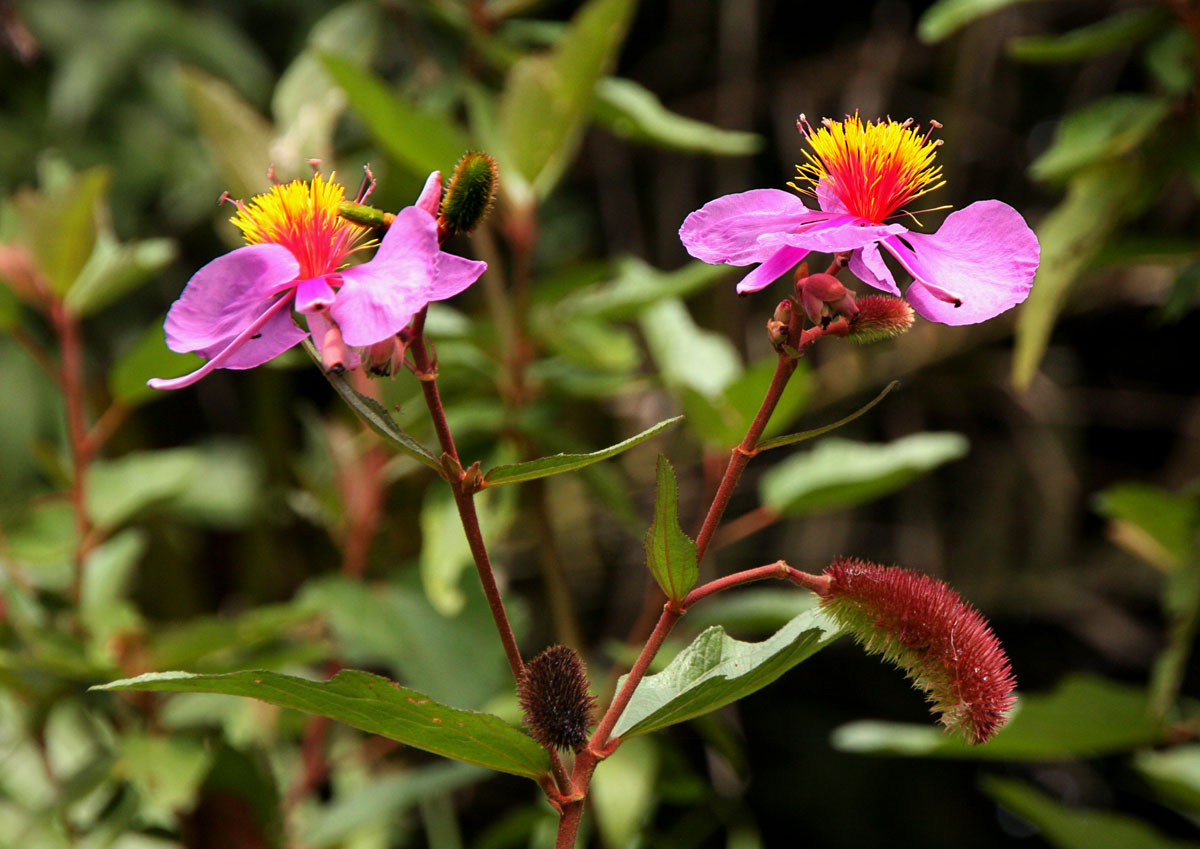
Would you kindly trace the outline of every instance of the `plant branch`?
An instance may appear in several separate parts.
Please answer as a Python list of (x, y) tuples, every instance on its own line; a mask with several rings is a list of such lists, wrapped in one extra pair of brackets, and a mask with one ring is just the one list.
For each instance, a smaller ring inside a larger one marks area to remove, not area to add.
[(82, 592), (85, 559), (91, 546), (91, 522), (86, 503), (87, 483), (87, 470), (92, 457), (92, 449), (85, 420), (85, 408), (82, 368), (82, 341), (77, 318), (68, 311), (61, 301), (53, 301), (48, 314), (60, 344), (58, 378), (64, 401), (72, 466), (71, 502), (74, 512), (77, 538), (74, 555), (74, 569), (71, 592), (74, 603), (79, 604)]

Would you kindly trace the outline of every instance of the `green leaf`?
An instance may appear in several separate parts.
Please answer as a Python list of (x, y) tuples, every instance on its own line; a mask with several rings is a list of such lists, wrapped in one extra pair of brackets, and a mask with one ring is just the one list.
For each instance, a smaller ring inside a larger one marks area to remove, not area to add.
[(21, 242), (29, 248), (55, 294), (65, 296), (77, 280), (92, 254), (96, 243), (98, 206), (106, 196), (109, 184), (109, 173), (101, 167), (70, 176), (67, 183), (41, 192), (21, 191), (13, 199), (13, 205), (21, 223)]
[(1200, 844), (1167, 837), (1144, 821), (1130, 815), (1098, 810), (1070, 808), (1017, 780), (988, 777), (983, 782), (983, 790), (1001, 805), (1036, 827), (1046, 842), (1060, 849), (1200, 849)]
[(169, 378), (183, 375), (198, 367), (198, 361), (194, 355), (174, 352), (167, 348), (163, 328), (163, 321), (155, 320), (146, 330), (117, 360), (108, 375), (109, 390), (114, 399), (130, 407), (137, 406), (156, 399), (169, 397), (171, 393), (149, 387), (146, 382), (152, 377)]
[(1093, 501), (1097, 512), (1115, 522), (1122, 523), (1125, 527), (1118, 531), (1118, 539), (1123, 545), (1149, 562), (1171, 569), (1178, 568), (1195, 557), (1197, 548), (1196, 534), (1200, 526), (1200, 502), (1194, 497), (1176, 495), (1157, 487), (1136, 483), (1125, 483), (1112, 486), (1098, 494)]
[[(415, 569), (405, 569), (394, 581), (372, 584), (331, 576), (305, 585), (299, 605), (326, 620), (334, 640), (334, 650), (344, 663), (383, 669), (394, 674), (404, 683), (440, 701), (475, 709), (488, 703), (500, 690), (512, 691), (512, 680), (502, 647), (495, 638), (495, 624), (478, 580), (464, 581), (461, 589), (467, 603), (456, 616), (446, 617), (431, 605)], [(508, 612), (518, 636), (522, 630), (522, 608), (511, 598)]]
[[(1180, 269), (1159, 312), (1159, 320), (1164, 323), (1178, 323), (1200, 302), (1200, 262), (1193, 262)], [(0, 317), (0, 327), (4, 326)]]
[(681, 420), (681, 415), (663, 421), (619, 443), (589, 454), (560, 454), (520, 463), (497, 466), (489, 470), (484, 476), (485, 486), (494, 486), (531, 480), (575, 470), (617, 455), (657, 435)]
[(229, 193), (237, 198), (249, 198), (269, 188), (268, 169), (271, 159), (272, 128), (267, 121), (228, 84), (195, 68), (181, 68), (178, 73), (181, 85), (198, 128), (215, 160), (217, 169)]
[(789, 445), (808, 440), (840, 428), (860, 417), (875, 406), (891, 391), (899, 385), (899, 381), (892, 381), (871, 401), (853, 413), (831, 424), (793, 434), (786, 435), (760, 441), (756, 447), (758, 452)]
[(462, 153), (471, 148), (470, 139), (462, 129), (446, 116), (422, 109), (400, 97), (375, 75), (338, 55), (322, 54), (325, 68), (346, 93), (351, 105), (365, 123), (373, 138), (395, 161), (421, 179), (434, 170), (448, 174)]
[(370, 782), (356, 792), (339, 796), (311, 816), (304, 829), (303, 845), (312, 849), (351, 845), (347, 839), (356, 831), (364, 827), (396, 821), (409, 809), (426, 799), (455, 791), (478, 781), (489, 774), (473, 765), (458, 763), (434, 763), (429, 765), (383, 776), (374, 776)]
[(757, 643), (745, 642), (730, 638), (719, 625), (704, 631), (661, 672), (642, 679), (614, 729), (615, 736), (627, 737), (646, 733), (708, 713), (761, 689), (838, 637), (841, 632), (836, 624), (816, 611), (807, 611), (797, 616), (767, 640)]
[(657, 484), (654, 517), (644, 539), (647, 565), (658, 584), (672, 601), (681, 601), (694, 586), (698, 578), (697, 544), (680, 529), (678, 514), (678, 492), (675, 474), (667, 458), (660, 453), (656, 466)]
[(707, 397), (717, 396), (743, 373), (739, 355), (731, 341), (724, 335), (703, 329), (694, 322), (687, 308), (681, 301), (672, 298), (660, 300), (643, 311), (640, 317), (640, 325), (651, 355), (665, 384), (672, 387), (687, 387)]
[(607, 76), (597, 82), (595, 112), (597, 120), (618, 136), (633, 141), (651, 144), (677, 150), (718, 155), (748, 155), (756, 152), (762, 147), (762, 138), (753, 133), (720, 129), (707, 123), (682, 116), (667, 110), (655, 94), (632, 80)]
[(1154, 786), (1158, 793), (1173, 805), (1182, 809), (1194, 819), (1200, 815), (1200, 744), (1191, 743), (1172, 747), (1164, 751), (1143, 750), (1137, 753), (1134, 759), (1135, 768)]
[[(420, 513), (421, 545), (419, 568), (426, 596), (433, 607), (444, 616), (453, 617), (461, 612), (468, 599), (459, 585), (462, 574), (470, 570), (474, 563), (472, 552), (463, 531), (459, 512), (449, 487), (428, 488)], [(480, 492), (475, 498), (480, 528), (484, 539), (493, 545), (506, 533), (516, 516), (516, 490), (503, 490), (499, 493)], [(457, 434), (463, 430), (456, 427)]]
[(1170, 101), (1150, 95), (1122, 94), (1113, 95), (1093, 103), (1064, 117), (1049, 148), (1030, 165), (1029, 172), (1034, 179), (1041, 181), (1063, 180), (1096, 163), (1124, 156), (1136, 148), (1155, 131), (1172, 109)]
[(366, 2), (349, 2), (335, 7), (314, 24), (308, 35), (307, 43), (281, 76), (272, 96), (271, 106), (279, 136), (272, 150), (284, 153), (285, 162), (275, 164), (298, 169), (306, 158), (331, 159), (334, 129), (347, 104), (340, 87), (332, 79), (320, 57), (322, 51), (337, 54), (359, 65), (366, 65), (376, 54), (383, 35), (380, 11), (374, 4)]
[(965, 456), (969, 448), (969, 442), (961, 434), (932, 432), (912, 435), (886, 444), (869, 444), (834, 438), (826, 439), (809, 452), (794, 455), (766, 472), (760, 482), (760, 495), (764, 504), (782, 515), (800, 515), (844, 509), (882, 497), (895, 491), (939, 466)]
[(1187, 28), (1178, 23), (1157, 39), (1145, 50), (1144, 59), (1147, 68), (1162, 88), (1172, 96), (1181, 97), (1187, 94), (1195, 84), (1197, 45)]
[(649, 306), (662, 300), (685, 298), (728, 274), (728, 268), (695, 261), (670, 272), (663, 272), (635, 257), (626, 256), (618, 259), (613, 280), (589, 286), (565, 297), (556, 297), (547, 304), (547, 309), (557, 321), (576, 316), (610, 319), (623, 319), (632, 318)]
[[(335, 389), (366, 425), (404, 453), (435, 470), (441, 473), (442, 469), (440, 461), (430, 450), (403, 431), (383, 406), (376, 400), (357, 392), (344, 376), (332, 373), (322, 368), (321, 370)], [(320, 360), (309, 340), (303, 344), (310, 355), (320, 366)]]
[(229, 443), (215, 443), (207, 446), (136, 452), (111, 460), (96, 460), (89, 468), (88, 509), (94, 523), (101, 528), (116, 528), (148, 508), (157, 507), (191, 520), (226, 526), (237, 526), (252, 520), (261, 494), (261, 471), (254, 456), (244, 447)]
[(1148, 193), (1145, 169), (1135, 161), (1127, 160), (1119, 163), (1105, 163), (1078, 174), (1070, 181), (1066, 197), (1040, 223), (1037, 234), (1041, 247), (1040, 265), (1029, 297), (1022, 307), (1018, 323), (1013, 363), (1013, 382), (1018, 389), (1027, 388), (1035, 375), (1047, 347), (1054, 325), (1071, 289), (1122, 221), (1136, 215)]
[(117, 759), (113, 766), (114, 772), (128, 780), (139, 795), (139, 817), (145, 817), (151, 824), (165, 828), (177, 827), (176, 811), (192, 808), (201, 783), (212, 761), (212, 756), (201, 741), (179, 737), (151, 736), (135, 731), (123, 736), (117, 743)]
[[(707, 396), (685, 387), (678, 394), (690, 428), (697, 432), (704, 441), (723, 450), (740, 443), (760, 408), (766, 389), (773, 377), (778, 361), (778, 356), (772, 353), (749, 366), (717, 396)], [(765, 434), (776, 433), (788, 426), (799, 414), (811, 396), (813, 382), (808, 364), (802, 361), (798, 363), (764, 430)]]
[(279, 643), (294, 643), (305, 639), (305, 649), (315, 649), (319, 660), (327, 651), (327, 641), (312, 639), (311, 629), (316, 617), (314, 612), (298, 602), (256, 606), (235, 616), (195, 617), (153, 635), (148, 644), (151, 665), (159, 667), (189, 666), (207, 672), (226, 672), (256, 662), (256, 654), (264, 654)]
[(219, 675), (196, 675), (184, 672), (151, 673), (117, 681), (92, 689), (219, 693), (254, 698), (276, 705), (329, 717), (352, 726), (438, 755), (537, 780), (549, 771), (549, 759), (544, 749), (521, 731), (492, 715), (448, 707), (383, 677), (356, 670), (344, 670), (328, 681), (320, 682), (262, 670), (252, 670)]
[(97, 238), (93, 252), (65, 298), (65, 306), (77, 316), (85, 316), (95, 312), (146, 282), (174, 259), (176, 253), (174, 243), (167, 239), (153, 239), (125, 244), (120, 243), (112, 233), (102, 229)]
[(501, 98), (499, 116), (506, 157), (543, 198), (552, 189), (573, 153), (593, 103), (597, 83), (614, 63), (636, 5), (632, 0), (590, 0), (573, 17), (564, 37), (549, 54), (524, 57), (511, 67)]
[(1142, 689), (1083, 674), (1066, 678), (1051, 694), (1022, 695), (1008, 724), (988, 743), (974, 747), (938, 731), (933, 726), (871, 721), (849, 723), (835, 730), (831, 742), (836, 749), (860, 754), (990, 760), (1023, 760), (1048, 761), (1097, 756), (1136, 749), (1162, 740), (1166, 733), (1147, 712), (1147, 696)]
[(649, 819), (658, 803), (658, 784), (661, 756), (654, 740), (647, 738), (628, 740), (610, 757), (605, 760), (604, 767), (596, 772), (589, 793), (603, 845), (610, 847), (631, 847), (645, 845), (637, 839), (643, 834)]
[(930, 44), (943, 40), (976, 19), (1000, 10), (1029, 0), (939, 0), (927, 9), (918, 22), (917, 33), (921, 41)]
[(1162, 10), (1156, 8), (1136, 7), (1118, 12), (1098, 22), (1060, 34), (1014, 38), (1007, 42), (1006, 49), (1010, 57), (1018, 61), (1041, 63), (1076, 62), (1126, 47), (1147, 37), (1163, 27), (1168, 19)]

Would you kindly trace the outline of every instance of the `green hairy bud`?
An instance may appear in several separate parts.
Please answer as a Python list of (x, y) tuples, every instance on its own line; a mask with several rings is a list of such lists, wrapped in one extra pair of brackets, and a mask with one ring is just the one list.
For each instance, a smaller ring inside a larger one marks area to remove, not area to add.
[(448, 235), (469, 232), (479, 224), (490, 210), (498, 184), (498, 169), (495, 160), (489, 155), (479, 152), (468, 152), (462, 156), (456, 165), (441, 206), (439, 225)]

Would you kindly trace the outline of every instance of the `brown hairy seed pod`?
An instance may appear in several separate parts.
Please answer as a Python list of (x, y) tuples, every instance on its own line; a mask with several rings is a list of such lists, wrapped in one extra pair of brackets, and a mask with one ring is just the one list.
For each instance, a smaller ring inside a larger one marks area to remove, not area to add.
[(588, 691), (588, 678), (583, 661), (572, 648), (562, 645), (556, 645), (547, 649), (528, 663), (518, 685), (520, 703), (524, 711), (524, 724), (534, 738), (543, 745), (578, 752), (586, 745), (588, 729), (592, 722), (597, 700)]

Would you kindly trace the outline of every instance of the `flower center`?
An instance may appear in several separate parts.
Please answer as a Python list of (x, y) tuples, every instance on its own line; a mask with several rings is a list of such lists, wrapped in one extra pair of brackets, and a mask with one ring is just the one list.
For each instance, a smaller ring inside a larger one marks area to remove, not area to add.
[(343, 186), (326, 180), (317, 172), (310, 181), (297, 180), (273, 186), (271, 190), (246, 202), (237, 202), (238, 212), (230, 220), (242, 233), (247, 244), (278, 244), (288, 249), (300, 264), (300, 279), (308, 279), (332, 273), (340, 269), (352, 252), (371, 245), (363, 241), (369, 229), (348, 222), (338, 216), (338, 211), (344, 195)]
[(942, 125), (932, 120), (930, 129), (922, 135), (910, 119), (900, 122), (889, 119), (863, 122), (856, 113), (842, 121), (823, 120), (821, 127), (814, 130), (802, 114), (798, 126), (812, 150), (803, 152), (808, 162), (796, 166), (799, 178), (811, 184), (811, 189), (788, 185), (807, 194), (815, 195), (817, 187), (821, 186), (835, 197), (854, 215), (879, 223), (913, 199), (942, 186), (941, 168), (934, 163), (936, 149), (942, 141), (930, 139), (931, 132)]

